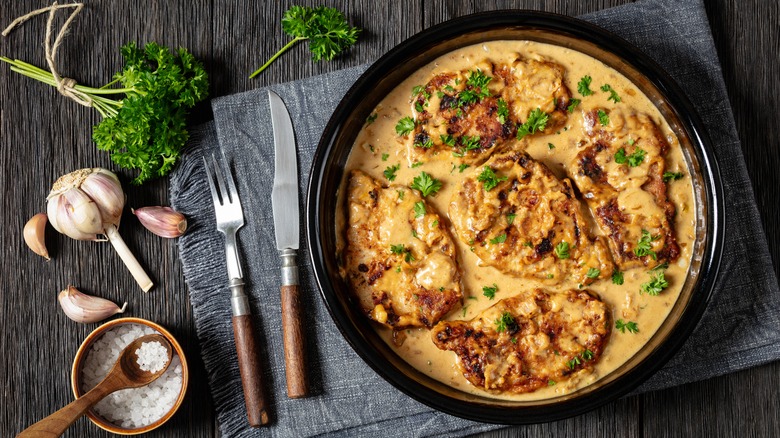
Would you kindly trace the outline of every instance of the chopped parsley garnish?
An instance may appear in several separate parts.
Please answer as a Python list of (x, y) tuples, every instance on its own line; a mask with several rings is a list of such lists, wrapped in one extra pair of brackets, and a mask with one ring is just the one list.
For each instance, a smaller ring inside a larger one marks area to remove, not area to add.
[(675, 181), (680, 179), (684, 176), (682, 172), (664, 172), (662, 177), (664, 182), (668, 182), (673, 180)]
[(556, 255), (559, 259), (568, 259), (570, 256), (569, 252), (570, 248), (569, 244), (565, 241), (561, 241), (560, 243), (555, 246), (554, 251)]
[(439, 223), (439, 221), (438, 220), (434, 220), (431, 224), (431, 228), (434, 228), (438, 227)]
[(648, 295), (655, 296), (659, 295), (661, 291), (668, 287), (668, 282), (665, 278), (664, 272), (658, 272), (649, 282), (641, 284), (641, 292), (647, 293)]
[(655, 260), (657, 259), (657, 255), (652, 249), (652, 241), (656, 240), (660, 237), (656, 236), (652, 236), (649, 231), (643, 229), (642, 234), (634, 250), (634, 253), (637, 257), (650, 256)]
[(578, 92), (583, 96), (588, 96), (593, 94), (593, 91), (589, 87), (592, 81), (592, 79), (589, 75), (585, 75), (587, 76), (582, 77), (578, 84)]
[(372, 113), (367, 117), (366, 122), (367, 124), (371, 124), (377, 119), (378, 115), (377, 113)]
[(607, 126), (609, 123), (609, 118), (607, 114), (604, 110), (599, 109), (597, 113), (599, 121), (602, 126)]
[(516, 322), (513, 316), (508, 312), (503, 312), (500, 318), (495, 320), (496, 328), (496, 332), (499, 333), (510, 330), (512, 330), (513, 326), (516, 326)]
[(651, 271), (656, 271), (663, 270), (667, 269), (669, 265), (667, 261), (663, 262), (664, 263), (659, 264), (650, 270)]
[(506, 233), (502, 233), (504, 234), (499, 235), (494, 238), (489, 240), (490, 243), (495, 245), (496, 244), (504, 243), (505, 242), (507, 237)]
[(425, 163), (423, 162), (415, 162), (409, 167), (412, 168), (416, 168), (421, 166)]
[(481, 139), (479, 135), (472, 136), (474, 137), (464, 136), (460, 138), (461, 142), (463, 151), (475, 150), (480, 148), (480, 143)]
[(600, 274), (601, 272), (599, 269), (595, 268), (589, 268), (586, 274), (586, 277), (593, 279), (597, 278)]
[(415, 126), (415, 121), (411, 117), (407, 116), (399, 120), (395, 128), (398, 135), (404, 136), (408, 134), (414, 130)]
[(492, 168), (485, 166), (482, 171), (477, 177), (478, 182), (483, 182), (483, 187), (485, 191), (489, 191), (496, 187), (499, 183), (508, 179), (508, 177), (504, 176), (500, 177), (496, 175)]
[(534, 133), (543, 131), (545, 128), (549, 119), (549, 115), (541, 110), (540, 108), (533, 109), (524, 123), (518, 127), (517, 136), (518, 140), (526, 136)]
[(383, 173), (386, 178), (390, 181), (394, 181), (396, 177), (396, 173), (400, 168), (400, 164), (395, 164), (397, 165), (389, 166), (385, 169)]
[(458, 166), (459, 172), (460, 173), (462, 173), (466, 168), (471, 167), (468, 164), (462, 163)]
[(548, 143), (548, 149), (551, 150), (555, 149), (555, 145), (551, 143)]
[(414, 144), (415, 147), (419, 147), (427, 149), (428, 149), (434, 146), (433, 139), (429, 136), (425, 135), (425, 141), (421, 142), (419, 141), (415, 141)]
[(412, 229), (411, 233), (414, 238), (418, 238), (418, 234), (416, 230), (414, 229)]
[(571, 98), (568, 105), (567, 110), (569, 113), (573, 113), (576, 108), (581, 102), (581, 100), (576, 98)]
[(631, 167), (636, 167), (640, 165), (644, 160), (646, 155), (646, 151), (638, 147), (637, 147), (633, 153), (627, 156), (624, 148), (620, 148), (615, 154), (615, 162), (619, 164), (627, 164)]
[(620, 270), (615, 269), (612, 274), (612, 283), (617, 285), (621, 285), (624, 284), (624, 276), (623, 272), (619, 271)]
[(458, 96), (458, 106), (460, 107), (476, 103), (479, 97), (478, 93), (472, 90), (467, 89), (460, 92)]
[(455, 145), (456, 140), (452, 135), (448, 134), (446, 135), (440, 135), (440, 140), (441, 138), (442, 143), (453, 148)]
[(621, 101), (621, 99), (615, 90), (608, 84), (605, 84), (600, 87), (601, 91), (608, 92), (610, 93), (608, 100), (612, 100), (613, 102), (617, 103)]
[(576, 366), (581, 364), (581, 360), (580, 360), (579, 356), (574, 356), (571, 360), (567, 361), (567, 364), (570, 369), (574, 369)]
[(629, 145), (635, 145), (633, 144), (637, 141), (634, 139), (629, 137), (629, 140), (628, 138), (627, 142)]
[(425, 215), (427, 212), (424, 204), (423, 201), (419, 201), (414, 204), (414, 206), (415, 218), (419, 218)]
[(467, 79), (466, 84), (476, 89), (480, 90), (482, 95), (483, 94), (485, 98), (489, 93), (487, 89), (488, 84), (492, 78), (487, 76), (479, 69), (475, 70), (477, 71), (472, 71)]
[(546, 274), (546, 278), (549, 279), (553, 279), (554, 277), (554, 275), (552, 274)]
[(556, 385), (556, 381), (552, 380), (548, 380), (548, 386), (554, 386)]
[(404, 254), (404, 260), (408, 263), (415, 260), (411, 252), (411, 248), (405, 248), (405, 244), (399, 244), (395, 245), (391, 245), (390, 249), (393, 254)]
[(533, 248), (533, 243), (531, 241), (527, 241), (523, 243), (523, 247), (524, 246), (528, 247)]
[(509, 112), (507, 104), (505, 100), (500, 97), (497, 101), (497, 114), (499, 123), (505, 124), (509, 116)]
[(581, 353), (581, 357), (585, 360), (588, 361), (593, 359), (595, 355), (593, 352), (588, 349), (586, 349)]
[(512, 213), (513, 214), (507, 214), (506, 216), (507, 222), (510, 226), (513, 223), (516, 216), (516, 214)]
[(388, 157), (389, 159), (389, 154), (387, 153), (383, 153), (381, 157), (382, 161), (387, 161)]
[(625, 322), (621, 319), (617, 319), (615, 323), (616, 329), (624, 333), (625, 333), (627, 329), (630, 333), (638, 333), (638, 327), (636, 322), (631, 321)]
[(493, 300), (498, 289), (498, 287), (496, 283), (495, 283), (491, 286), (483, 286), (482, 291), (483, 289), (483, 295), (491, 300)]
[(418, 86), (413, 87), (412, 92), (412, 96), (414, 96), (425, 93), (425, 86), (421, 85), (416, 85)]
[(402, 190), (397, 190), (399, 200), (403, 200), (405, 195), (405, 192)]
[(421, 172), (421, 174), (413, 179), (413, 183), (410, 187), (414, 189), (419, 190), (424, 197), (435, 194), (442, 188), (442, 183), (438, 179), (432, 178), (429, 174), (425, 172)]
[(467, 310), (469, 306), (467, 305), (462, 308), (462, 316), (465, 317), (467, 313)]

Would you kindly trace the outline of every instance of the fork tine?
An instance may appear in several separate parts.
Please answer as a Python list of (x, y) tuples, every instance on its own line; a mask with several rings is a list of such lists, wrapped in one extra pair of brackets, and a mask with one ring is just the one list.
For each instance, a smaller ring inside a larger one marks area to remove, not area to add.
[(220, 150), (220, 153), (222, 157), (222, 162), (226, 166), (227, 170), (227, 176), (226, 180), (229, 188), (230, 197), (232, 202), (240, 204), (240, 202), (235, 184), (234, 179), (230, 171), (230, 167), (228, 162), (224, 154), (224, 151)]
[(214, 175), (216, 180), (219, 187), (219, 191), (222, 197), (222, 203), (227, 204), (232, 203), (234, 196), (226, 190), (224, 179), (222, 172), (222, 167), (214, 155), (212, 153), (212, 158), (214, 166), (215, 173)]
[(213, 201), (216, 208), (221, 206), (219, 193), (217, 191), (212, 174), (212, 170), (209, 167), (208, 160), (207, 162), (206, 157), (202, 157), (207, 177), (211, 192)]

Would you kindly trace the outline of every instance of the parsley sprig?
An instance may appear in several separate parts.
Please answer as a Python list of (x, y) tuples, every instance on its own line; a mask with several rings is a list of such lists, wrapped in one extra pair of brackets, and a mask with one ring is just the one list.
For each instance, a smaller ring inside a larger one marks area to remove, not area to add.
[(582, 77), (578, 84), (578, 92), (583, 96), (588, 96), (593, 94), (593, 91), (589, 87), (592, 81), (591, 76), (587, 75)]
[(322, 6), (316, 7), (293, 6), (284, 13), (282, 20), (282, 27), (283, 31), (294, 38), (275, 54), (264, 64), (249, 76), (251, 78), (255, 77), (265, 69), (280, 56), (294, 45), (305, 40), (309, 40), (309, 47), (313, 61), (330, 60), (343, 51), (355, 44), (362, 29), (350, 26), (342, 12), (335, 8)]
[(485, 191), (489, 191), (496, 187), (499, 183), (507, 180), (509, 178), (506, 176), (498, 177), (491, 167), (485, 166), (482, 171), (477, 177), (477, 181), (483, 182), (483, 187)]
[[(121, 47), (120, 51), (125, 63), (123, 70), (114, 75), (114, 80), (98, 89), (77, 84), (74, 89), (88, 98), (92, 107), (100, 113), (104, 120), (93, 128), (93, 139), (99, 149), (110, 152), (112, 161), (123, 168), (140, 170), (132, 184), (140, 184), (150, 179), (167, 175), (179, 159), (180, 152), (189, 137), (186, 128), (187, 110), (208, 96), (208, 77), (202, 65), (183, 47), (174, 52), (153, 42), (139, 48), (133, 42)], [(53, 86), (55, 83), (51, 73), (22, 61), (0, 57), (2, 61), (10, 64), (13, 71)], [(105, 96), (124, 94), (124, 98), (116, 100)], [(121, 83), (122, 88), (110, 88), (117, 83)]]
[(416, 260), (412, 254), (411, 248), (406, 248), (404, 244), (394, 244), (390, 246), (391, 253), (404, 256), (404, 260), (408, 263)]
[(518, 127), (517, 134), (517, 140), (521, 139), (527, 135), (543, 131), (545, 128), (549, 119), (549, 115), (541, 110), (540, 108), (533, 109), (524, 123)]
[(631, 167), (636, 167), (640, 165), (644, 160), (646, 156), (646, 151), (638, 147), (637, 147), (633, 153), (627, 156), (626, 153), (625, 148), (619, 148), (615, 155), (615, 162), (619, 164), (627, 164)]
[(624, 321), (621, 319), (615, 320), (616, 329), (624, 333), (625, 333), (627, 329), (630, 333), (639, 333), (638, 327), (636, 322), (630, 321)]
[(409, 187), (420, 191), (423, 197), (426, 197), (430, 195), (435, 195), (442, 187), (442, 182), (437, 179), (433, 178), (426, 172), (421, 172), (421, 174), (413, 179), (413, 184)]
[(495, 320), (496, 328), (496, 332), (500, 333), (505, 331), (514, 332), (517, 327), (516, 321), (514, 317), (508, 312), (503, 312), (500, 318)]
[(665, 278), (664, 272), (657, 272), (651, 279), (651, 280), (646, 283), (641, 284), (641, 292), (646, 293), (652, 296), (656, 296), (668, 286), (668, 282)]
[(493, 300), (498, 289), (498, 287), (496, 283), (495, 283), (491, 286), (483, 286), (482, 291), (483, 289), (483, 295), (488, 298), (488, 299)]
[(617, 103), (621, 101), (621, 99), (615, 90), (609, 84), (605, 84), (600, 87), (601, 91), (610, 93), (610, 95), (607, 100), (611, 100), (615, 103)]
[(641, 236), (634, 250), (634, 254), (638, 257), (650, 256), (653, 260), (657, 260), (657, 255), (652, 249), (652, 241), (658, 240), (660, 236), (652, 236), (650, 232), (643, 229)]

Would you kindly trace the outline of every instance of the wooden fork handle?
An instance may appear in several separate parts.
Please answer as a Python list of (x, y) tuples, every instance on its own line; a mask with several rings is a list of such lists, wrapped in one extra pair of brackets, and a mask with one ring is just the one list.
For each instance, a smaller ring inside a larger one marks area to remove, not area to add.
[(262, 427), (270, 422), (262, 378), (262, 372), (258, 357), (258, 350), (255, 338), (251, 314), (233, 316), (232, 320), (239, 367), (244, 395), (248, 421), (251, 427)]
[(302, 329), (301, 308), (299, 285), (281, 285), (282, 318), (287, 390), (288, 398), (302, 398), (308, 396), (308, 380), (305, 365), (305, 352), (304, 337)]

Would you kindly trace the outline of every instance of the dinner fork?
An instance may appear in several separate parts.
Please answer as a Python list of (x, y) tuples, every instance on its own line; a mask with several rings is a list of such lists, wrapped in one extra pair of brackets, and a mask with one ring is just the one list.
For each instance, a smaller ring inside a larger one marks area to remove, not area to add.
[(210, 165), (207, 159), (203, 157), (204, 164), (214, 204), (217, 229), (225, 235), (225, 243), (228, 278), (231, 291), (232, 322), (248, 421), (253, 428), (267, 424), (269, 420), (262, 381), (257, 345), (255, 340), (249, 299), (244, 290), (243, 276), (238, 252), (236, 232), (244, 225), (244, 218), (237, 190), (223, 152), (219, 161), (212, 153)]

